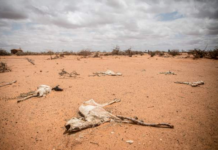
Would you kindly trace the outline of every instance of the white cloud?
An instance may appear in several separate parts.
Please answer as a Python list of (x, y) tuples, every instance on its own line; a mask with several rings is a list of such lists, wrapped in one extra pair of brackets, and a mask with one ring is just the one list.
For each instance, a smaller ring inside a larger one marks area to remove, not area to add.
[(32, 1), (26, 0), (0, 0), (0, 47), (8, 50), (20, 47), (25, 50), (36, 51), (43, 51), (49, 49), (56, 51), (67, 50), (77, 51), (85, 48), (89, 48), (93, 50), (105, 50), (110, 51), (115, 45), (120, 45), (121, 49), (126, 49), (130, 47), (136, 50), (151, 50), (184, 49), (203, 48), (208, 44), (208, 48), (212, 49), (218, 45), (217, 41), (218, 37), (218, 8), (217, 10), (218, 0), (212, 0), (150, 0), (146, 1), (142, 0), (91, 0), (87, 1), (83, 0), (61, 0), (63, 1), (43, 0)]

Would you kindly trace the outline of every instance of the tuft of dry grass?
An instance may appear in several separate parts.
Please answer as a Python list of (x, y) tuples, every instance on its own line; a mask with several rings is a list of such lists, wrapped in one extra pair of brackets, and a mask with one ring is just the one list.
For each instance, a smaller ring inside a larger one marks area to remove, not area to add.
[(0, 62), (0, 73), (8, 72), (12, 71), (11, 70), (7, 65), (6, 63)]

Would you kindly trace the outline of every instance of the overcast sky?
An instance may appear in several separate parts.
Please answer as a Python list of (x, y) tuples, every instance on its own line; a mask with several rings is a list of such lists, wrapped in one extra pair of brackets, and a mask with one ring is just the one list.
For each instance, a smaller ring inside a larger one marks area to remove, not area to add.
[(195, 48), (203, 49), (208, 45), (207, 49), (212, 49), (218, 45), (218, 0), (0, 0), (0, 48), (8, 50), (21, 47), (25, 51), (48, 51), (46, 50), (60, 51), (64, 50), (71, 51), (78, 51), (82, 49), (89, 49), (95, 51), (110, 51), (118, 44), (122, 51), (130, 47), (134, 50), (165, 50), (172, 49), (187, 50)]

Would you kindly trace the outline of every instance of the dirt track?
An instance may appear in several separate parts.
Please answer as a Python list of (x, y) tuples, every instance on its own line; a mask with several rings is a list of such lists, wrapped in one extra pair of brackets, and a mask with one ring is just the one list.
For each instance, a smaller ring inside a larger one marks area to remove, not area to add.
[[(4, 150), (21, 149), (30, 150), (49, 149), (47, 150), (80, 149), (111, 149), (115, 150), (124, 149), (135, 149), (139, 150), (150, 149), (165, 149), (169, 150), (180, 149), (196, 149), (203, 150), (207, 149), (214, 150), (218, 148), (218, 61), (205, 59), (198, 60), (156, 57), (151, 58), (148, 55), (135, 57), (103, 57), (103, 59), (97, 58), (85, 58), (78, 61), (76, 56), (67, 56), (63, 59), (50, 60), (46, 60), (50, 56), (27, 56), (35, 61), (36, 66), (31, 64), (23, 57), (12, 56), (6, 57), (1, 57), (0, 61), (6, 62), (13, 72), (0, 73), (0, 83), (17, 80), (17, 83), (0, 88), (0, 149)], [(99, 103), (103, 103), (111, 100), (115, 98), (121, 99), (121, 102), (105, 108), (115, 114), (126, 116), (136, 116), (146, 122), (153, 123), (166, 122), (174, 125), (175, 129), (165, 129), (113, 123), (107, 123), (98, 127), (85, 130), (71, 135), (63, 134), (65, 130), (64, 125), (67, 120), (77, 115), (78, 109), (81, 103), (92, 98)], [(62, 92), (52, 92), (45, 98), (33, 98), (24, 102), (16, 104), (16, 99), (6, 101), (5, 98), (10, 98), (15, 97), (22, 93), (35, 90), (37, 86), (43, 84), (52, 86), (59, 85), (65, 90)], [(118, 72), (122, 72), (123, 76), (115, 77), (108, 76), (100, 77), (88, 77), (94, 72), (105, 71), (108, 69)], [(61, 79), (58, 74), (62, 68), (68, 71), (76, 71), (80, 74), (80, 78)], [(198, 81), (203, 80), (205, 84), (198, 87), (192, 87), (187, 85), (175, 84), (174, 81)], [(159, 72), (164, 72), (169, 70), (174, 72), (178, 75), (169, 75), (159, 74)], [(134, 140), (133, 144), (126, 143), (126, 140)]]

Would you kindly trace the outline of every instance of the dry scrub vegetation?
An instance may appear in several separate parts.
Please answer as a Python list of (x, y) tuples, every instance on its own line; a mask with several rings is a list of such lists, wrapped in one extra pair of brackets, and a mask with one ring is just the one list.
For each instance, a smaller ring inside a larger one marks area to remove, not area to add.
[[(28, 51), (24, 52), (18, 52), (14, 55), (20, 56), (31, 55), (50, 55), (50, 59), (53, 59), (64, 58), (64, 56), (71, 55), (75, 55), (80, 56), (83, 58), (91, 57), (96, 58), (102, 57), (100, 56), (117, 56), (115, 55), (123, 56), (127, 56), (131, 57), (134, 55), (141, 55), (147, 54), (151, 56), (152, 57), (157, 56), (162, 57), (166, 57), (173, 56), (171, 57), (182, 55), (180, 54), (185, 53), (189, 55), (187, 56), (192, 56), (193, 59), (205, 58), (210, 59), (218, 59), (218, 47), (217, 47), (213, 50), (205, 50), (197, 49), (186, 51), (172, 50), (168, 50), (168, 52), (164, 51), (158, 51), (160, 50), (152, 51), (139, 51), (133, 50), (130, 48), (126, 50), (121, 50), (119, 46), (117, 46), (110, 52), (106, 52), (92, 51), (88, 49), (85, 49), (78, 52), (69, 51), (55, 52), (54, 52), (50, 50), (46, 52), (32, 52)], [(0, 56), (7, 56), (12, 55), (12, 54), (3, 49), (0, 49)], [(54, 55), (54, 57), (51, 56)]]
[(8, 72), (12, 71), (11, 70), (7, 65), (6, 63), (0, 62), (0, 73)]

